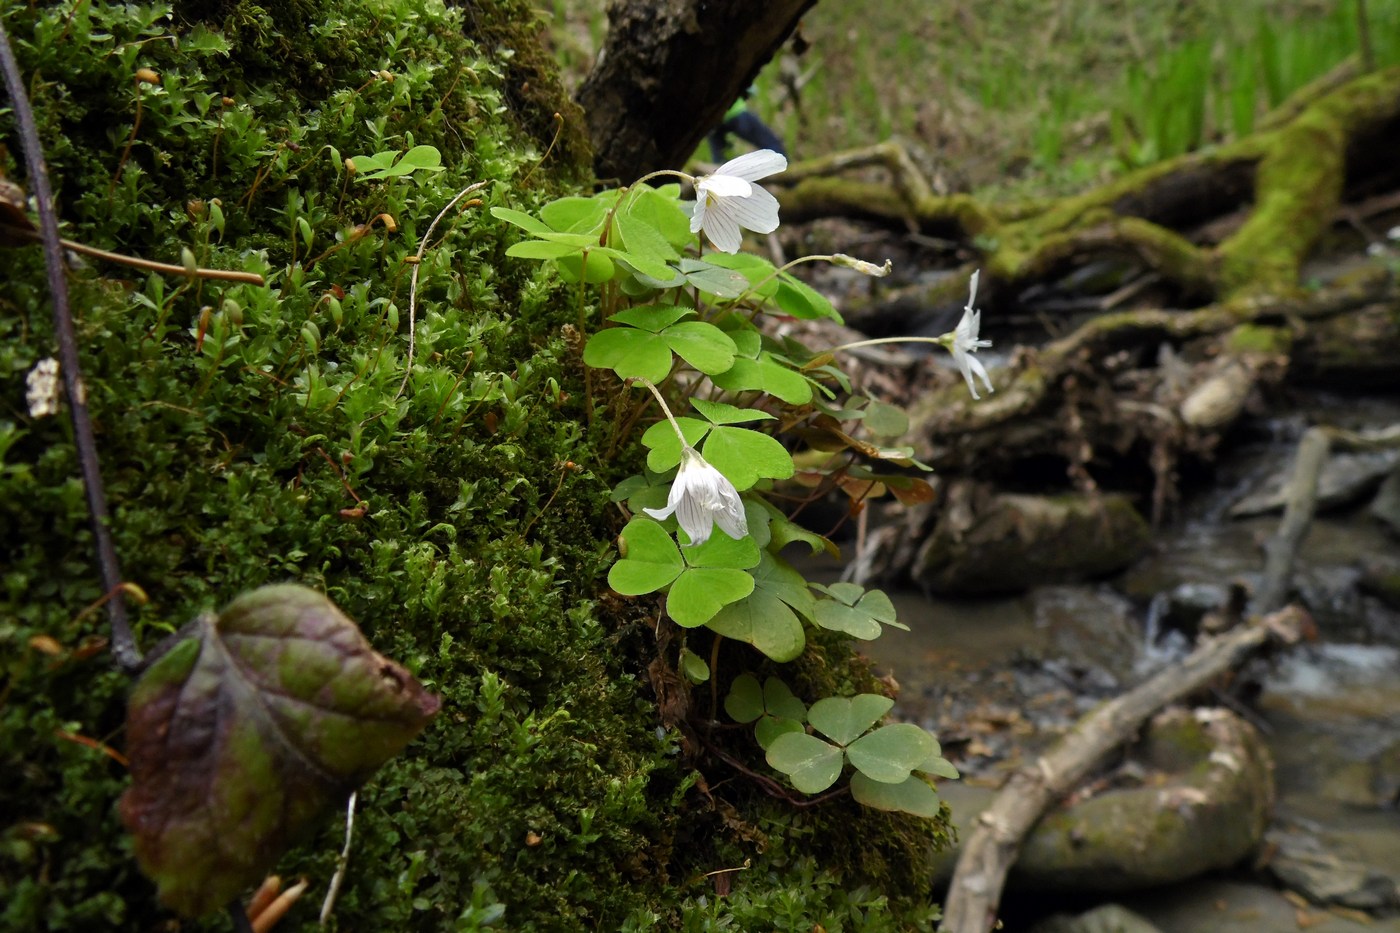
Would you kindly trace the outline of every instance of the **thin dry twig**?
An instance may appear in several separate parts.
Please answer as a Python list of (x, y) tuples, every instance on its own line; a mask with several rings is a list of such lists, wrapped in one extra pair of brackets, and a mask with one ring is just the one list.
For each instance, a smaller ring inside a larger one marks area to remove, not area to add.
[(410, 377), (416, 346), (416, 300), (419, 272), (426, 249), (436, 226), (452, 207), (469, 194), (485, 186), (488, 182), (482, 181), (473, 184), (459, 192), (436, 216), (421, 239), (413, 264), (411, 283), (409, 309), (409, 346), (403, 379), (394, 397), (395, 401), (402, 396)]
[(93, 529), (103, 590), (114, 594), (107, 604), (112, 633), (112, 650), (115, 661), (122, 670), (135, 673), (142, 661), (121, 594), (122, 575), (109, 527), (109, 518), (96, 442), (81, 373), (80, 360), (68, 296), (58, 225), (53, 206), (53, 194), (32, 110), (7, 33), (0, 22), (0, 64), (37, 203), (60, 362), (83, 482)]

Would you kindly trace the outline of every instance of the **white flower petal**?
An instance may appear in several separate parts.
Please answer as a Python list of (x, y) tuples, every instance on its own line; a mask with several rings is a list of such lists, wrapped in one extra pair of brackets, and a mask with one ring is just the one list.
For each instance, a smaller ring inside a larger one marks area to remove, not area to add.
[[(710, 536), (713, 526), (713, 515), (690, 489), (683, 496), (676, 509), (677, 522), (689, 537), (691, 547), (703, 544)], [(678, 475), (677, 482), (681, 481)]]
[(734, 493), (735, 501), (727, 504), (725, 508), (715, 512), (714, 517), (715, 522), (730, 538), (741, 539), (748, 535), (747, 521), (742, 502)]
[(785, 170), (788, 165), (786, 157), (772, 150), (762, 149), (741, 155), (721, 165), (714, 174), (719, 175), (735, 176), (748, 181), (754, 181)]
[(703, 228), (707, 211), (705, 206), (704, 199), (698, 199), (694, 204), (690, 224), (690, 232), (693, 234), (699, 233)]
[(646, 513), (661, 521), (674, 512), (679, 526), (689, 537), (689, 546), (697, 546), (708, 540), (716, 523), (728, 535), (737, 539), (747, 535), (747, 523), (742, 500), (731, 482), (690, 446), (682, 448), (680, 467), (670, 489), (667, 509), (644, 509)]
[(734, 217), (741, 227), (762, 234), (772, 233), (779, 225), (779, 203), (773, 195), (760, 187), (752, 185), (752, 192), (748, 197), (729, 199), (723, 203), (729, 214)]
[(984, 366), (982, 362), (968, 353), (956, 354), (958, 364), (966, 381), (972, 396), (975, 400), (980, 399), (973, 378), (974, 373), (980, 377), (989, 393), (994, 393), (994, 389)]
[(742, 244), (742, 234), (739, 225), (730, 208), (732, 201), (722, 201), (711, 205), (704, 215), (703, 226), (704, 232), (716, 248), (727, 253), (737, 253)]
[(703, 231), (718, 250), (736, 254), (742, 245), (742, 229), (749, 229), (759, 233), (771, 233), (779, 226), (777, 198), (751, 181), (785, 169), (788, 164), (785, 157), (771, 150), (758, 150), (726, 162), (713, 173), (696, 179), (696, 201), (692, 212), (691, 233)]
[(979, 399), (973, 375), (979, 377), (989, 393), (995, 391), (984, 365), (972, 355), (980, 348), (992, 346), (991, 341), (979, 339), (980, 325), (980, 312), (973, 307), (980, 274), (978, 269), (971, 277), (969, 302), (953, 334), (951, 350), (955, 362), (961, 371), (974, 399)]
[(750, 196), (755, 187), (743, 178), (732, 175), (716, 174), (701, 177), (696, 183), (697, 195), (697, 200), (703, 200), (708, 196), (722, 198), (745, 198)]
[(668, 503), (668, 505), (662, 509), (644, 508), (643, 511), (651, 517), (659, 521), (663, 521), (668, 518), (674, 513), (676, 506), (674, 503)]

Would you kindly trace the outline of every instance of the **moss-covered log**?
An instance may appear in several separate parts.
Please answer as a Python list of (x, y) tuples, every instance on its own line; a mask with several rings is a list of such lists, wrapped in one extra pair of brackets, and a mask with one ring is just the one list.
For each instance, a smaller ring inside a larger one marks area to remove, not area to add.
[[(1151, 511), (1159, 517), (1175, 491), (1176, 466), (1184, 456), (1207, 456), (1248, 406), (1285, 381), (1393, 388), (1400, 384), (1400, 290), (1384, 259), (1339, 264), (1304, 286), (1304, 266), (1328, 248), (1332, 228), (1364, 226), (1365, 214), (1395, 209), (1393, 164), (1375, 155), (1400, 144), (1400, 67), (1307, 88), (1259, 133), (1138, 170), (1083, 193), (1045, 202), (985, 203), (969, 195), (936, 196), (909, 155), (894, 142), (797, 163), (775, 185), (787, 222), (837, 216), (939, 238), (976, 257), (950, 277), (891, 290), (883, 296), (885, 333), (911, 311), (961, 305), (973, 270), (981, 269), (984, 338), (997, 333), (997, 313), (1032, 286), (1052, 283), (1091, 263), (1122, 259), (1138, 278), (1082, 309), (1099, 311), (1039, 347), (1019, 349), (992, 373), (997, 392), (977, 402), (953, 378), (922, 394), (910, 408), (920, 454), (941, 472), (1045, 486), (1047, 464), (1061, 464), (1068, 484), (1090, 491), (1106, 473), (1134, 492), (1151, 491)], [(896, 571), (910, 572), (913, 555), (907, 554)], [(861, 312), (881, 319), (878, 307)]]
[[(1059, 275), (1095, 256), (1116, 252), (1130, 255), (1175, 286), (1182, 298), (1207, 301), (1287, 292), (1297, 287), (1300, 268), (1332, 221), (1346, 189), (1360, 187), (1369, 176), (1390, 170), (1372, 154), (1393, 147), (1400, 136), (1400, 67), (1353, 79), (1320, 95), (1309, 94), (1289, 120), (1229, 144), (1189, 154), (1139, 170), (1083, 194), (1041, 204), (983, 205), (965, 195), (935, 196), (896, 144), (794, 165), (777, 192), (788, 222), (833, 215), (873, 220), (963, 242), (980, 254), (985, 281), (1016, 288)], [(834, 177), (839, 172), (880, 163), (892, 179), (887, 183)]]

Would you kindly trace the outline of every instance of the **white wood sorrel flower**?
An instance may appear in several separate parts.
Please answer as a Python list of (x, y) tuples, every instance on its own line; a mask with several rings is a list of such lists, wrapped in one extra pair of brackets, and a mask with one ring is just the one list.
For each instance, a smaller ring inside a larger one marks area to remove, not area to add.
[(974, 308), (980, 273), (979, 269), (973, 273), (970, 282), (970, 296), (962, 317), (954, 330), (951, 352), (967, 383), (974, 399), (980, 399), (974, 381), (974, 373), (980, 378), (989, 394), (995, 391), (983, 363), (972, 355), (980, 348), (992, 346), (991, 340), (979, 340), (980, 312)]
[(754, 181), (785, 170), (788, 163), (784, 156), (772, 150), (764, 149), (744, 154), (723, 164), (713, 173), (697, 177), (695, 184), (697, 197), (691, 221), (691, 233), (703, 231), (716, 248), (726, 253), (737, 253), (742, 243), (741, 228), (764, 234), (771, 233), (779, 226), (777, 199)]
[(708, 462), (692, 447), (685, 445), (682, 450), (679, 470), (670, 491), (665, 509), (643, 509), (647, 514), (658, 520), (664, 520), (674, 513), (680, 526), (689, 536), (691, 547), (703, 544), (710, 536), (715, 523), (730, 537), (740, 539), (748, 535), (746, 516), (742, 501), (733, 484)]

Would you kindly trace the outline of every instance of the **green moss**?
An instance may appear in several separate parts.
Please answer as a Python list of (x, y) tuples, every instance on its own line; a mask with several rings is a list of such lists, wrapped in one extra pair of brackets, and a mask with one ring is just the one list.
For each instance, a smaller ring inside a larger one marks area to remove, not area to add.
[(1237, 327), (1231, 331), (1226, 340), (1226, 350), (1231, 353), (1286, 354), (1292, 345), (1293, 337), (1290, 329), (1250, 324)]
[[(703, 793), (676, 730), (657, 732), (656, 706), (642, 676), (656, 651), (653, 633), (599, 593), (616, 528), (606, 490), (630, 463), (603, 463), (583, 409), (581, 367), (561, 328), (577, 318), (573, 299), (504, 254), (513, 234), (485, 210), (496, 203), (525, 208), (567, 189), (586, 160), (575, 139), (535, 169), (566, 100), (543, 78), (522, 94), (522, 74), (547, 74), (524, 3), (479, 4), (452, 11), (431, 0), (270, 4), (212, 1), (178, 6), (0, 5), (33, 95), (68, 237), (157, 259), (263, 272), (270, 287), (172, 281), (102, 264), (69, 274), (118, 554), (150, 601), (133, 609), (139, 639), (147, 648), (191, 618), (263, 583), (293, 580), (327, 591), (381, 651), (403, 662), (443, 697), (443, 712), (418, 741), (363, 788), (350, 870), (335, 913), (343, 929), (468, 929), (502, 910), (509, 929), (612, 929), (656, 915), (666, 928), (809, 928), (861, 914), (865, 930), (912, 926), (925, 914), (921, 853), (940, 840), (939, 827), (839, 806), (796, 812), (737, 780)], [(83, 611), (102, 596), (67, 422), (26, 415), (25, 374), (55, 349), (41, 255), (31, 247), (10, 251), (0, 291), (0, 568), (0, 772), (0, 929), (151, 929), (165, 921), (115, 814), (126, 776), (119, 761), (75, 737), (121, 750), (126, 678), (110, 669), (102, 611)], [(342, 825), (333, 817), (278, 869), (312, 878), (313, 892), (285, 926), (310, 925), (341, 846)], [(436, 146), (446, 170), (377, 184), (348, 176), (344, 160), (412, 145)], [(480, 180), (482, 202), (445, 215), (418, 270), (416, 357), (408, 370), (409, 264), (429, 223), (459, 190)], [(23, 182), (12, 120), (0, 113), (0, 171)], [(711, 870), (753, 860), (729, 904), (714, 897)], [(846, 649), (832, 642), (809, 657), (834, 682), (847, 682)], [(136, 85), (137, 67), (159, 72), (159, 85)]]

